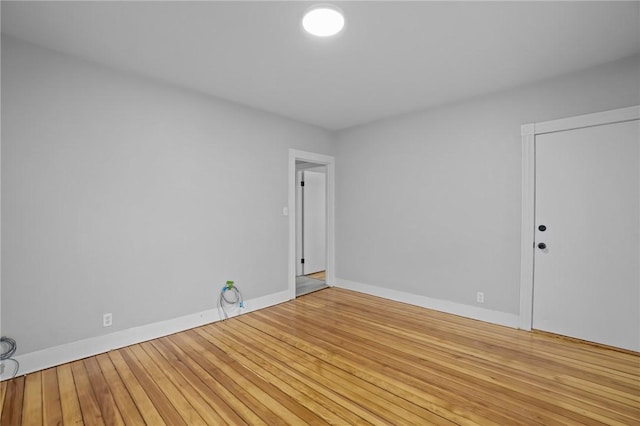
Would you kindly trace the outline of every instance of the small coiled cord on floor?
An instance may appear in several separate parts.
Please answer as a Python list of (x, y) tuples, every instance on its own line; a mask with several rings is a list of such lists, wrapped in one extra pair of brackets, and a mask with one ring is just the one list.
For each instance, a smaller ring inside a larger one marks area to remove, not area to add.
[(241, 293), (239, 289), (234, 285), (234, 281), (228, 281), (225, 285), (221, 290), (218, 302), (218, 307), (221, 318), (228, 319), (229, 317), (227, 310), (229, 308), (237, 305), (240, 308), (244, 308), (243, 298)]
[(15, 359), (11, 358), (15, 353), (17, 349), (17, 344), (15, 340), (9, 337), (3, 336), (0, 339), (0, 346), (2, 347), (2, 351), (0, 355), (0, 360), (4, 363), (5, 360), (11, 361), (15, 364), (15, 368), (11, 377), (15, 377), (19, 369), (19, 362)]

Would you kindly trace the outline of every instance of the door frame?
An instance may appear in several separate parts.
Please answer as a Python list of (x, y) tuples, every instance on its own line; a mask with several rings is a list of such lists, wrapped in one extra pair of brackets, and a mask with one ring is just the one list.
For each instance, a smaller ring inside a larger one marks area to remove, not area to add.
[(329, 287), (335, 285), (335, 158), (331, 156), (292, 149), (289, 149), (288, 178), (288, 201), (289, 223), (289, 246), (288, 277), (289, 299), (296, 299), (296, 204), (295, 200), (296, 188), (296, 161), (298, 160), (326, 166), (326, 264), (326, 283)]
[(522, 147), (522, 207), (521, 230), (521, 263), (520, 286), (520, 305), (519, 328), (528, 331), (532, 330), (533, 316), (534, 262), (535, 226), (535, 140), (537, 135), (621, 122), (640, 120), (640, 105), (543, 122), (526, 124), (521, 126)]

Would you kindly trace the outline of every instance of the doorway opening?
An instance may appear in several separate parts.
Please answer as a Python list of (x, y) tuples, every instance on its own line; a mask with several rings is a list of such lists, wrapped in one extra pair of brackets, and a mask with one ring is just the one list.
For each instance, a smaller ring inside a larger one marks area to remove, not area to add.
[(294, 150), (290, 150), (289, 157), (289, 288), (290, 299), (333, 285), (335, 273), (333, 269), (334, 257), (334, 158), (329, 156)]

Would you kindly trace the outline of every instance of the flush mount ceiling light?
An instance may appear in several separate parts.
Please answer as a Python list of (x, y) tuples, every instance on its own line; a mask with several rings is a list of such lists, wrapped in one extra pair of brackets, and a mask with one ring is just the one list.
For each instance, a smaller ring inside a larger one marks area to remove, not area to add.
[(302, 22), (303, 28), (310, 34), (320, 37), (327, 37), (332, 36), (338, 33), (343, 29), (345, 21), (342, 12), (333, 6), (323, 5), (318, 5), (309, 10), (304, 16)]

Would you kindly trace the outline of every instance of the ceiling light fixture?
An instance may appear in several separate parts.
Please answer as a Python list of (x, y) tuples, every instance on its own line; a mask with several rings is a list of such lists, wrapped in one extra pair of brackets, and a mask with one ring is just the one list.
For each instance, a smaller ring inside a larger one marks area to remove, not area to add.
[(303, 28), (310, 34), (320, 37), (327, 37), (332, 36), (338, 33), (343, 29), (345, 22), (344, 16), (340, 10), (332, 6), (326, 5), (317, 5), (310, 9), (304, 16), (302, 22)]

